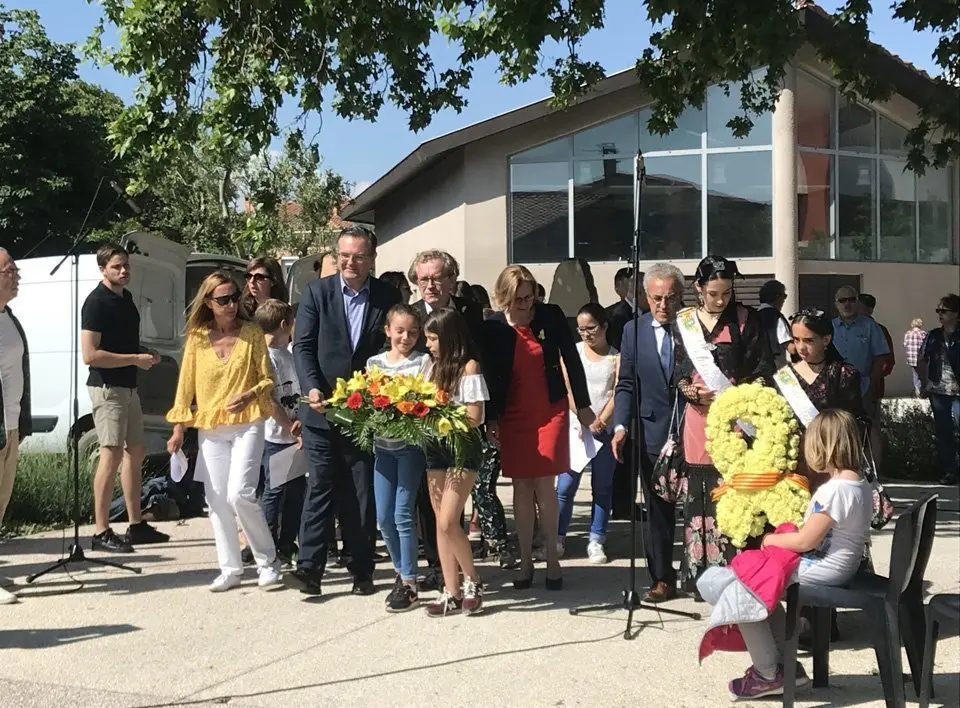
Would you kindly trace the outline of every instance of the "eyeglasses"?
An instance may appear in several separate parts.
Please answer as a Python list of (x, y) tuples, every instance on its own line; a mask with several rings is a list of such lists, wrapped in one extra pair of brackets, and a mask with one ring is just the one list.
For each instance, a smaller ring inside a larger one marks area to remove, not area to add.
[(836, 301), (839, 304), (846, 304), (853, 303), (857, 301), (857, 297), (845, 297), (841, 298), (837, 298)]
[(338, 256), (339, 260), (343, 262), (351, 262), (362, 263), (370, 258), (370, 254), (347, 254), (340, 253)]
[(0, 271), (0, 274), (17, 279), (21, 278), (21, 272), (19, 268), (13, 267)]
[(232, 303), (238, 303), (241, 298), (241, 294), (235, 290), (232, 294), (216, 297), (209, 297), (209, 299), (224, 307)]
[(418, 278), (417, 282), (419, 286), (424, 287), (432, 286), (436, 286), (440, 285), (447, 280), (447, 276), (441, 276), (439, 277), (434, 277)]
[(251, 281), (257, 284), (266, 280), (273, 281), (273, 279), (270, 275), (261, 273), (248, 273), (244, 276), (247, 281)]
[(678, 302), (681, 298), (681, 296), (675, 293), (671, 293), (663, 296), (657, 295), (650, 295), (648, 299), (652, 300), (655, 304)]
[(939, 307), (934, 311), (938, 314), (953, 313), (957, 311), (953, 310), (947, 308), (941, 307)]
[(599, 329), (599, 325), (590, 325), (592, 326), (580, 327), (578, 325), (577, 329), (578, 333), (583, 334), (593, 334)]

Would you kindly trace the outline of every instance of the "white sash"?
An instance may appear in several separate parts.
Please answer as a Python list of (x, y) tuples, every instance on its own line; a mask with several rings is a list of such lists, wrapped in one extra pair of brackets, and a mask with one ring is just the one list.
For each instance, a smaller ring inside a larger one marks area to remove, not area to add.
[(775, 382), (780, 391), (791, 407), (803, 426), (807, 427), (819, 413), (818, 409), (814, 406), (805, 392), (791, 367), (787, 365), (778, 370), (774, 376)]
[[(712, 348), (705, 340), (699, 319), (696, 314), (696, 308), (691, 307), (680, 311), (677, 316), (677, 321), (683, 343), (687, 353), (705, 385), (717, 395), (733, 385), (717, 366), (712, 353)], [(756, 430), (752, 425), (739, 419), (737, 422), (743, 432), (752, 437), (755, 436)]]

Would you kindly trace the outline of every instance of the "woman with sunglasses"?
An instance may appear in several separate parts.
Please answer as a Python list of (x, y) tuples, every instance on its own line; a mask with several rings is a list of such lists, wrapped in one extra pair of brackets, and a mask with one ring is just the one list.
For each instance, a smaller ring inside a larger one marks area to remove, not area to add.
[(736, 550), (716, 528), (716, 504), (711, 495), (721, 479), (705, 446), (707, 413), (717, 395), (730, 386), (770, 377), (774, 370), (772, 356), (758, 311), (737, 303), (734, 291), (734, 278), (740, 275), (736, 263), (719, 256), (707, 256), (697, 267), (695, 278), (698, 307), (681, 309), (673, 326), (675, 353), (674, 377), (680, 395), (687, 401), (683, 431), (683, 447), (687, 470), (688, 492), (685, 506), (684, 555), (682, 566), (683, 586), (700, 601), (695, 582), (708, 567), (726, 565)]
[(185, 427), (199, 429), (199, 450), (196, 478), (204, 483), (221, 573), (210, 586), (211, 592), (222, 592), (239, 586), (243, 570), (237, 520), (247, 538), (259, 571), (259, 587), (267, 589), (280, 587), (280, 575), (275, 546), (256, 496), (264, 445), (264, 421), (273, 411), (272, 391), (273, 387), (272, 370), (264, 335), (240, 307), (241, 291), (228, 274), (216, 271), (204, 279), (189, 309), (186, 327), (186, 341), (174, 405), (166, 417), (175, 427), (167, 446), (171, 456), (182, 447)]
[(934, 418), (934, 425), (940, 466), (944, 473), (941, 484), (954, 485), (958, 483), (958, 436), (960, 432), (960, 354), (960, 330), (957, 325), (960, 314), (960, 295), (950, 294), (940, 299), (936, 310), (941, 326), (930, 331), (921, 348), (918, 360), (918, 371), (921, 381), (921, 393), (929, 397)]
[(248, 263), (245, 276), (246, 284), (243, 295), (241, 305), (247, 316), (251, 318), (258, 307), (269, 299), (278, 299), (287, 303), (289, 299), (289, 292), (284, 280), (282, 268), (277, 260), (271, 257), (258, 257), (253, 259)]

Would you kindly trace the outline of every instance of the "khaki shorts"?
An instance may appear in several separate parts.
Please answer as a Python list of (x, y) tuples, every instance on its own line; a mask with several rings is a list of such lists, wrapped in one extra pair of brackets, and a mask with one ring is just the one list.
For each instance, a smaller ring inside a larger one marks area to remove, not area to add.
[(131, 447), (142, 446), (144, 439), (143, 415), (139, 397), (136, 389), (103, 386), (101, 387), (87, 387), (92, 403), (92, 414), (100, 446), (105, 447)]

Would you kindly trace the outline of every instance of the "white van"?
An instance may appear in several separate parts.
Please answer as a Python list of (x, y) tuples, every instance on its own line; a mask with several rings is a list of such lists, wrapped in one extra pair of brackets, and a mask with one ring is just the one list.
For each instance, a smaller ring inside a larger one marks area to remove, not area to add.
[[(24, 328), (30, 350), (32, 411), (34, 434), (23, 442), (23, 451), (65, 452), (71, 433), (72, 378), (71, 342), (79, 337), (81, 305), (102, 278), (94, 254), (82, 254), (78, 259), (79, 303), (73, 303), (73, 258), (69, 259), (51, 278), (50, 273), (62, 257), (24, 259), (17, 262), (21, 275), (19, 295), (11, 304)], [(172, 405), (178, 379), (185, 309), (203, 278), (210, 272), (222, 268), (236, 273), (244, 271), (245, 262), (238, 258), (206, 254), (189, 254), (188, 248), (151, 233), (134, 231), (123, 238), (120, 243), (130, 252), (131, 274), (129, 289), (141, 314), (141, 345), (160, 354), (161, 362), (149, 371), (138, 371), (138, 387), (144, 414), (147, 454), (163, 453), (171, 430), (164, 417)], [(98, 445), (85, 383), (88, 372), (76, 343), (79, 388), (77, 429), (81, 458), (96, 455)]]

